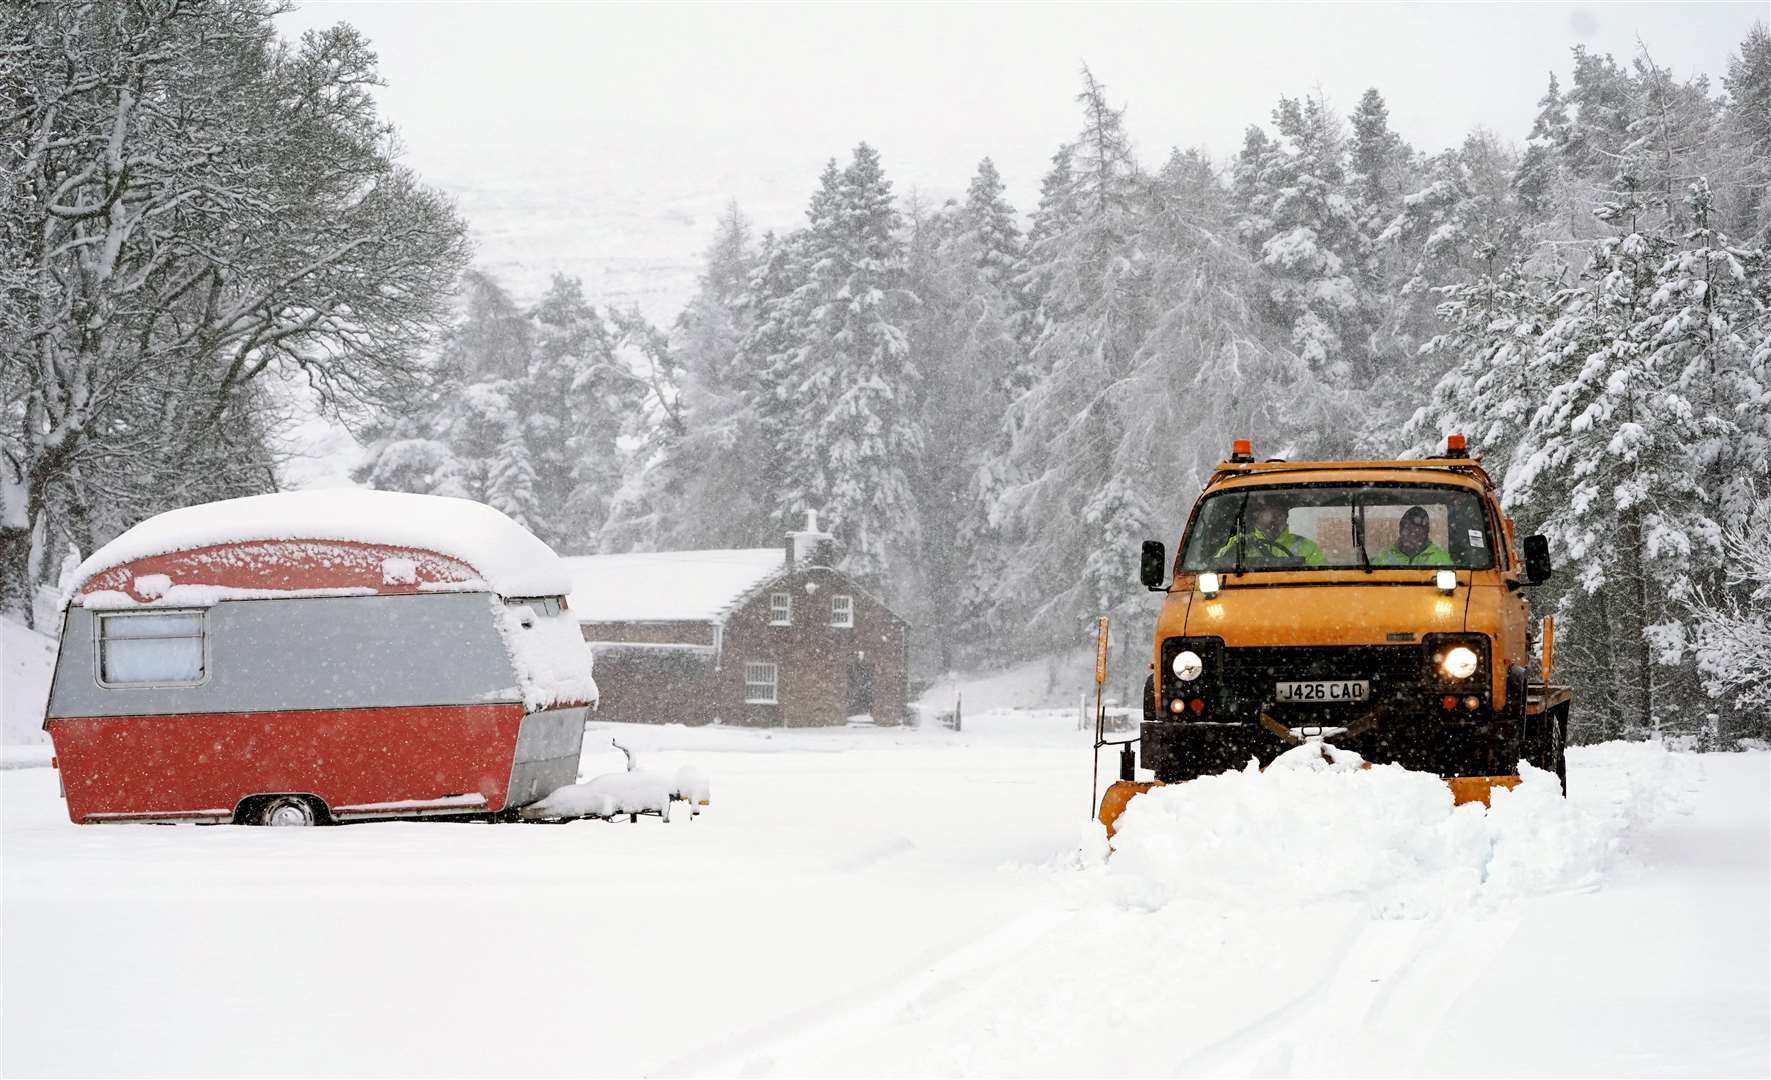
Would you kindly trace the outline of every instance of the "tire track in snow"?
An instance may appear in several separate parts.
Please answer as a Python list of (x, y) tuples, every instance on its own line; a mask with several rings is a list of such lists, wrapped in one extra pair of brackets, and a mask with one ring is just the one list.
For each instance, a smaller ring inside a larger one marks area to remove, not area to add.
[[(1504, 959), (1506, 946), (1521, 923), (1522, 914), (1515, 905), (1500, 913), (1463, 912), (1438, 918), (1404, 965), (1384, 981), (1357, 1030), (1357, 1037), (1332, 1062), (1318, 1055), (1302, 1063), (1306, 1072), (1333, 1069), (1367, 1074), (1414, 1075), (1442, 1071), (1443, 1063), (1429, 1060), (1440, 1031), (1466, 992), (1488, 968)], [(1358, 1057), (1349, 1060), (1347, 1051), (1357, 1051)]]
[(1252, 1039), (1258, 1046), (1266, 1046), (1262, 1036), (1296, 1025), (1300, 1011), (1314, 1008), (1324, 989), (1331, 984), (1371, 925), (1362, 912), (1348, 915), (1336, 945), (1316, 980), (1215, 1041), (1189, 1055), (1168, 1071), (1172, 1075), (1220, 1075), (1238, 1073), (1234, 1063), (1251, 1056), (1248, 1046)]
[(1312, 983), (1255, 1019), (1180, 1062), (1172, 1071), (1178, 1075), (1299, 1076), (1342, 1075), (1418, 1075), (1431, 1070), (1428, 1054), (1445, 1019), (1466, 990), (1497, 957), (1519, 923), (1518, 912), (1484, 916), (1468, 911), (1420, 920), (1373, 920), (1355, 914), (1337, 947)]
[(1048, 909), (1031, 912), (988, 934), (956, 948), (933, 949), (911, 965), (871, 985), (760, 1026), (747, 1033), (650, 1070), (653, 1075), (750, 1076), (771, 1073), (783, 1058), (802, 1054), (809, 1048), (862, 1029), (884, 1027), (906, 1008), (940, 1000), (960, 991), (979, 974), (1005, 965), (1075, 918), (1072, 912)]

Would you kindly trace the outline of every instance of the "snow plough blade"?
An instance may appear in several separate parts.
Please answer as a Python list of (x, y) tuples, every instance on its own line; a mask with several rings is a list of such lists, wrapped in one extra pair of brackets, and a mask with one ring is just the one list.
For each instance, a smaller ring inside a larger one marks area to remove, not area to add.
[(1107, 836), (1110, 840), (1116, 832), (1116, 822), (1132, 798), (1153, 788), (1161, 785), (1155, 782), (1119, 780), (1111, 784), (1104, 793), (1098, 815), (1098, 819), (1106, 829)]
[[(1443, 778), (1452, 794), (1455, 805), (1479, 803), (1486, 807), (1490, 805), (1491, 791), (1496, 788), (1511, 789), (1521, 783), (1519, 775), (1497, 775), (1493, 776), (1460, 776)], [(1119, 780), (1108, 787), (1101, 801), (1098, 819), (1105, 828), (1109, 840), (1115, 835), (1117, 821), (1132, 798), (1162, 784), (1151, 781), (1131, 781)]]
[(1519, 775), (1498, 775), (1494, 776), (1461, 776), (1444, 778), (1453, 795), (1455, 805), (1479, 803), (1486, 807), (1490, 805), (1491, 791), (1495, 788), (1511, 789), (1520, 783)]

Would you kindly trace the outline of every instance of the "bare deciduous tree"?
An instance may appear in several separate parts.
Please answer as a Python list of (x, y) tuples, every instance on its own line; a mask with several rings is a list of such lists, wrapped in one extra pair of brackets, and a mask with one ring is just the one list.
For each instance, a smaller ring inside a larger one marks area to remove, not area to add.
[(5, 393), (0, 436), (0, 609), (27, 606), (32, 544), (53, 506), (66, 508), (57, 523), (82, 550), (90, 548), (94, 507), (116, 524), (188, 500), (168, 495), (169, 478), (199, 474), (228, 490), (269, 486), (265, 431), (274, 424), (266, 375), (303, 377), (325, 410), (342, 415), (385, 399), (415, 377), (424, 347), (447, 318), (453, 283), (468, 258), (465, 228), (451, 204), (397, 164), (394, 134), (375, 111), (376, 57), (356, 30), (342, 25), (286, 45), (271, 22), (285, 7), (262, 0), (109, 0), (89, 3), (34, 3), (0, 13), (0, 107), (6, 120), (4, 193), (0, 200), (0, 385)]

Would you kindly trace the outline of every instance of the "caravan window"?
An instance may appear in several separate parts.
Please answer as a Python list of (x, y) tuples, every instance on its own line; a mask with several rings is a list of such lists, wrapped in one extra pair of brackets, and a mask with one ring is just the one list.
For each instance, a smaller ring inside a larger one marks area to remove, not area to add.
[(206, 678), (206, 614), (200, 611), (104, 613), (96, 617), (98, 681), (102, 686), (189, 686), (200, 684)]

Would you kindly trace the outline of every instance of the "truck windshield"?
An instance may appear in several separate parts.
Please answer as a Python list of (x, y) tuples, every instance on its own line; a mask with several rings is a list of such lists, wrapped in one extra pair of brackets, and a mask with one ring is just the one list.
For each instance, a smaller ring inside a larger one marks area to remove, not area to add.
[(1180, 569), (1189, 572), (1290, 569), (1383, 569), (1405, 567), (1489, 568), (1494, 565), (1494, 545), (1482, 500), (1466, 488), (1413, 484), (1350, 484), (1264, 487), (1210, 494), (1198, 509), (1184, 542)]

